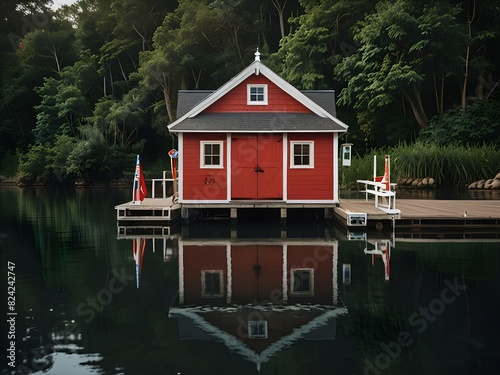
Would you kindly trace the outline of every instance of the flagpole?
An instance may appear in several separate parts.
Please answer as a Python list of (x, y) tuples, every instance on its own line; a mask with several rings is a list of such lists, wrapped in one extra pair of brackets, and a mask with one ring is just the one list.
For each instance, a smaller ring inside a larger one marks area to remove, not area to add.
[(139, 159), (139, 155), (137, 153), (136, 162), (136, 166), (134, 174), (134, 179), (132, 193), (132, 198), (133, 204), (137, 204), (135, 199), (136, 197), (136, 189), (140, 188), (139, 187), (139, 177), (138, 173), (139, 169), (139, 163), (140, 163)]

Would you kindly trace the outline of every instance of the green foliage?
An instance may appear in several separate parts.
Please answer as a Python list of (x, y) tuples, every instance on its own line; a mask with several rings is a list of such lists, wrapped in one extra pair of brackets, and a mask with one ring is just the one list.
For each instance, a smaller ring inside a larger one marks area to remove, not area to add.
[(433, 143), (441, 145), (462, 143), (460, 144), (470, 145), (494, 142), (499, 146), (500, 144), (500, 97), (487, 100), (480, 100), (468, 106), (466, 110), (454, 109), (433, 118), (429, 128), (420, 132), (418, 140), (424, 143)]
[(144, 122), (144, 114), (139, 105), (140, 104), (135, 98), (135, 91), (130, 91), (121, 99), (117, 99), (111, 96), (103, 97), (96, 105), (93, 116), (86, 118), (88, 123), (98, 128), (110, 145), (125, 148), (130, 146), (134, 142), (139, 126)]
[(28, 147), (28, 152), (20, 156), (19, 161), (19, 169), (17, 178), (19, 182), (31, 184), (36, 182), (45, 183), (50, 183), (55, 179), (51, 168), (49, 155), (50, 153), (50, 148), (39, 143), (37, 143)]
[(23, 62), (30, 66), (34, 66), (38, 65), (46, 71), (59, 72), (64, 68), (73, 64), (78, 60), (77, 46), (75, 42), (74, 33), (73, 29), (52, 31), (38, 29), (33, 32), (26, 35), (23, 40), (22, 44), (22, 48), (20, 52)]
[(97, 126), (85, 125), (79, 128), (79, 138), (66, 135), (57, 135), (53, 144), (44, 144), (38, 143), (30, 147), (26, 153), (20, 155), (17, 179), (20, 182), (28, 184), (36, 183), (51, 184), (65, 184), (72, 183), (76, 180), (87, 182), (107, 181), (122, 177), (124, 169), (129, 168), (134, 162), (134, 152), (142, 149), (143, 142), (139, 143), (138, 147), (133, 147), (132, 151), (116, 146), (109, 147), (101, 130)]
[(90, 113), (88, 106), (91, 99), (84, 97), (86, 93), (91, 92), (92, 86), (95, 82), (96, 75), (96, 71), (92, 60), (87, 52), (82, 52), (81, 56), (89, 59), (80, 61), (73, 65), (63, 69), (57, 78), (52, 77), (45, 78), (43, 86), (34, 89), (41, 96), (41, 104), (34, 106), (37, 113), (37, 125), (34, 130), (35, 138), (39, 143), (53, 142), (55, 136), (64, 134), (74, 136), (78, 127), (81, 123), (81, 119)]
[(72, 181), (68, 174), (67, 165), (67, 161), (78, 139), (65, 135), (57, 135), (53, 145), (38, 143), (30, 147), (26, 153), (19, 156), (19, 161), (18, 174), (17, 178), (19, 182), (31, 184), (36, 183), (60, 184)]
[(59, 182), (72, 182), (73, 180), (69, 174), (68, 167), (68, 162), (69, 158), (75, 147), (78, 141), (76, 138), (65, 135), (58, 135), (55, 140), (54, 145), (51, 149), (50, 157), (53, 171), (58, 178)]
[[(421, 128), (427, 128), (428, 120), (421, 100), (421, 89), (426, 77), (426, 69), (434, 59), (434, 64), (444, 64), (452, 61), (460, 61), (460, 49), (455, 47), (466, 40), (465, 30), (461, 32), (456, 16), (459, 8), (449, 6), (443, 2), (433, 6), (419, 6), (408, 0), (396, 0), (395, 2), (381, 1), (377, 4), (376, 13), (367, 15), (359, 24), (354, 36), (362, 45), (357, 53), (345, 58), (333, 71), (340, 80), (347, 82), (347, 87), (343, 89), (339, 98), (339, 103), (351, 105), (361, 110), (377, 110), (398, 100), (398, 95), (402, 94), (410, 104), (416, 119)], [(433, 39), (442, 37), (452, 48), (447, 49), (443, 55), (444, 45), (437, 46)], [(443, 61), (437, 61), (440, 57)]]
[(19, 159), (18, 155), (10, 151), (7, 151), (4, 155), (3, 157), (0, 161), (0, 178), (3, 177), (12, 178), (16, 176), (18, 165), (18, 159)]
[(80, 137), (72, 148), (67, 158), (66, 167), (66, 174), (74, 179), (81, 181), (88, 182), (106, 181), (119, 178), (123, 175), (123, 171), (133, 165), (134, 161), (135, 152), (142, 151), (143, 142), (133, 146), (131, 150), (117, 145), (109, 146), (102, 131), (97, 126), (85, 125), (80, 127)]
[[(145, 152), (143, 161), (154, 164), (174, 142), (165, 127), (176, 118), (176, 102), (178, 89), (217, 89), (252, 61), (257, 46), (264, 62), (298, 88), (342, 90), (339, 101), (348, 106), (339, 110), (339, 117), (351, 126), (347, 138), (364, 150), (415, 139), (419, 124), (424, 129), (430, 114), (443, 112), (459, 100), (460, 84), (465, 80), (465, 47), (470, 46), (467, 94), (491, 101), (498, 89), (497, 78), (500, 46), (492, 36), (500, 32), (497, 3), (490, 0), (478, 3), (476, 18), (472, 22), (471, 35), (467, 35), (467, 9), (456, 2), (395, 0), (178, 0), (81, 0), (56, 12), (46, 9), (46, 1), (4, 0), (1, 7), (4, 16), (0, 23), (4, 38), (0, 41), (0, 163), (6, 164), (17, 150), (20, 156), (19, 175), (27, 181), (71, 182), (75, 179), (105, 179), (121, 175), (134, 148)], [(466, 113), (452, 112), (432, 120), (430, 129), (421, 133), (421, 141), (446, 143), (446, 139), (464, 143), (498, 140), (498, 112), (493, 103), (476, 103)], [(473, 83), (477, 78), (479, 82), (476, 92)], [(411, 110), (415, 119), (409, 120)]]
[(104, 135), (102, 133), (97, 127), (87, 125), (80, 128), (81, 138), (76, 144), (68, 157), (68, 165), (67, 169), (68, 173), (72, 174), (78, 179), (82, 179), (87, 181), (91, 181), (95, 180), (94, 176), (99, 176), (104, 169), (107, 150), (107, 146)]
[(292, 19), (292, 25), (296, 27), (295, 31), (284, 37), (281, 41), (279, 50), (273, 55), (271, 65), (275, 67), (286, 80), (301, 89), (312, 89), (331, 88), (332, 72), (332, 67), (339, 59), (341, 55), (352, 52), (354, 43), (350, 30), (356, 21), (373, 8), (370, 2), (355, 0), (325, 0), (327, 1), (311, 2), (302, 1), (301, 3), (305, 10), (304, 14)]

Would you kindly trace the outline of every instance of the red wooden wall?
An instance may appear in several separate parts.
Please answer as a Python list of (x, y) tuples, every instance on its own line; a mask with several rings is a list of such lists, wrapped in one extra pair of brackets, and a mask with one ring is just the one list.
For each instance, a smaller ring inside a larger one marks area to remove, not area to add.
[[(311, 111), (302, 104), (290, 96), (264, 76), (261, 75), (257, 76), (251, 76), (206, 109), (205, 112), (282, 112), (307, 113)], [(247, 105), (247, 84), (268, 84), (268, 105)]]
[[(183, 200), (223, 200), (227, 199), (227, 167), (226, 163), (227, 149), (226, 134), (210, 133), (199, 134), (185, 133), (183, 139), (183, 154), (179, 157), (183, 157), (183, 171), (180, 177), (183, 181)], [(214, 140), (224, 141), (223, 148), (223, 168), (200, 168), (200, 141), (209, 141)]]
[[(333, 199), (333, 189), (334, 185), (333, 176), (333, 166), (334, 160), (333, 155), (333, 135), (330, 133), (302, 133), (298, 134), (290, 133), (288, 134), (289, 150), (287, 158), (288, 173), (287, 188), (288, 199), (295, 200), (299, 199), (310, 200), (329, 200)], [(290, 141), (314, 141), (314, 168), (290, 168), (290, 154), (292, 151), (290, 145)]]

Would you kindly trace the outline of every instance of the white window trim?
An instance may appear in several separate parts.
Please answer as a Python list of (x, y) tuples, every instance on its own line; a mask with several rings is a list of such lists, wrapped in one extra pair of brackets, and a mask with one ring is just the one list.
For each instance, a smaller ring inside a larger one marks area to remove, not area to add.
[[(205, 169), (223, 169), (224, 167), (224, 158), (223, 160), (224, 154), (224, 147), (223, 149), (224, 142), (222, 141), (200, 141), (200, 168)], [(205, 154), (204, 152), (205, 148), (204, 146), (208, 144), (218, 144), (220, 147), (220, 159), (219, 157), (220, 163), (217, 165), (206, 165), (205, 162)]]
[[(247, 105), (268, 105), (268, 85), (266, 84), (248, 84), (247, 87)], [(250, 94), (251, 88), (263, 88), (264, 94), (263, 92), (264, 97), (264, 101), (251, 101), (250, 98)]]
[[(268, 337), (268, 322), (263, 320), (250, 320), (252, 321), (248, 321), (248, 338), (253, 339), (267, 339)], [(251, 325), (255, 323), (264, 323), (265, 333), (262, 335), (252, 335), (251, 332)]]
[[(290, 168), (293, 169), (313, 169), (314, 167), (314, 141), (290, 141)], [(294, 145), (298, 145), (299, 143), (300, 145), (305, 144), (309, 145), (309, 149), (310, 153), (309, 158), (309, 164), (307, 165), (295, 165), (294, 162)]]
[[(223, 270), (202, 270), (201, 273), (201, 284), (202, 290), (201, 288), (202, 297), (205, 298), (216, 298), (223, 297), (224, 295), (224, 286), (223, 277), (224, 275)], [(219, 276), (220, 292), (219, 294), (206, 294), (205, 291), (205, 287), (206, 273), (219, 273), (220, 277)]]
[[(290, 271), (290, 295), (297, 296), (314, 296), (314, 269), (312, 268), (291, 268)], [(308, 291), (294, 291), (294, 285), (295, 281), (294, 272), (297, 271), (309, 271), (310, 277), (310, 290)]]

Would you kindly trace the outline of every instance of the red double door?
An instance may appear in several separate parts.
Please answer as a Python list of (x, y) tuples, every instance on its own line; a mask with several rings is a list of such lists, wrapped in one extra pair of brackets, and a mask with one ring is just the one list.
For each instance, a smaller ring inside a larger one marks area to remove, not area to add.
[(236, 134), (232, 137), (231, 146), (231, 195), (232, 199), (283, 199), (283, 135), (263, 134)]

